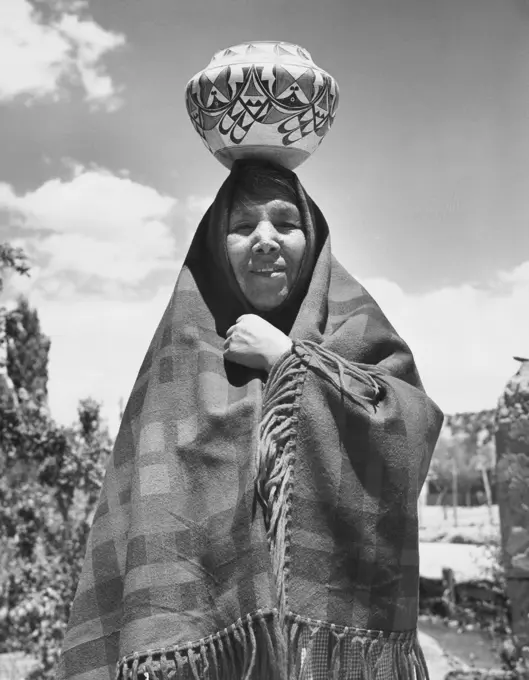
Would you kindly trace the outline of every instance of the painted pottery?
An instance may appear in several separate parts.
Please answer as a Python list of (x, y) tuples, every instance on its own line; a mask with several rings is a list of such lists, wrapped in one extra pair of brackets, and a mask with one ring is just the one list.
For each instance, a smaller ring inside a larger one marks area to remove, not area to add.
[(186, 88), (186, 105), (192, 124), (206, 146), (220, 162), (228, 168), (239, 158), (266, 158), (293, 170), (312, 154), (322, 141), (334, 121), (339, 99), (338, 85), (332, 76), (314, 64), (310, 54), (300, 46), (284, 42), (261, 41), (237, 45), (217, 52), (207, 67), (192, 78)]

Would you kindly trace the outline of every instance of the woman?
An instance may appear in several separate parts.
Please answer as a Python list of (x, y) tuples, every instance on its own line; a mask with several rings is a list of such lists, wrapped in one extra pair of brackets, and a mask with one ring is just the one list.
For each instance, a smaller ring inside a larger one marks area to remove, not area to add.
[(200, 224), (169, 303), (143, 363), (129, 401), (107, 472), (63, 649), (59, 678), (163, 678), (276, 679), (428, 678), (427, 669), (416, 636), (418, 589), (418, 537), (417, 502), (442, 421), (442, 414), (424, 392), (410, 352), (371, 297), (332, 257), (326, 220), (292, 173), (266, 163), (237, 162)]

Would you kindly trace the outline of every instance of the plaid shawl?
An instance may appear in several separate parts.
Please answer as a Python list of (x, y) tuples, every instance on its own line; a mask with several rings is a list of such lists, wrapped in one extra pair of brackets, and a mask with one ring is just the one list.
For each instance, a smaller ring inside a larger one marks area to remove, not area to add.
[(185, 680), (388, 679), (423, 679), (429, 676), (416, 634), (419, 568), (417, 502), (442, 421), (441, 412), (424, 392), (410, 352), (366, 290), (332, 257), (327, 222), (292, 172), (309, 243), (295, 290), (281, 308), (265, 316), (294, 340), (293, 350), (283, 356), (267, 374), (223, 360), (225, 332), (248, 308), (229, 265), (224, 243), (233, 191), (244, 165), (238, 162), (200, 224), (166, 310), (145, 357), (127, 405), (106, 474), (63, 647), (58, 679), (65, 680), (139, 679)]

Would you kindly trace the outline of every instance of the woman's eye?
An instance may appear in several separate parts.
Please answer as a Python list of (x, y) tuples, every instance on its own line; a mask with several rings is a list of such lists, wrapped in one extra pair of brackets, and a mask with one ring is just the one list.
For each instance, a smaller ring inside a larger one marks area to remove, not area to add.
[(245, 224), (239, 224), (241, 225), (236, 225), (233, 230), (234, 232), (247, 234), (251, 233), (252, 229), (251, 225)]

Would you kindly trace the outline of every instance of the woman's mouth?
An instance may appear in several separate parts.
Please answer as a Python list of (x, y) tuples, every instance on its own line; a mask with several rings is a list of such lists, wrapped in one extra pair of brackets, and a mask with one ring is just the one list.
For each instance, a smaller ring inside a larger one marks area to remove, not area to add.
[(253, 271), (252, 273), (255, 275), (263, 277), (276, 277), (284, 273), (282, 270), (265, 270), (261, 271)]
[(257, 267), (250, 270), (253, 275), (264, 277), (270, 277), (274, 278), (285, 273), (285, 268), (280, 266), (268, 265), (264, 265), (266, 266)]
[(251, 273), (257, 276), (268, 278), (275, 278), (284, 274), (284, 269), (276, 269), (272, 268), (270, 269), (266, 268), (262, 269), (252, 270)]

